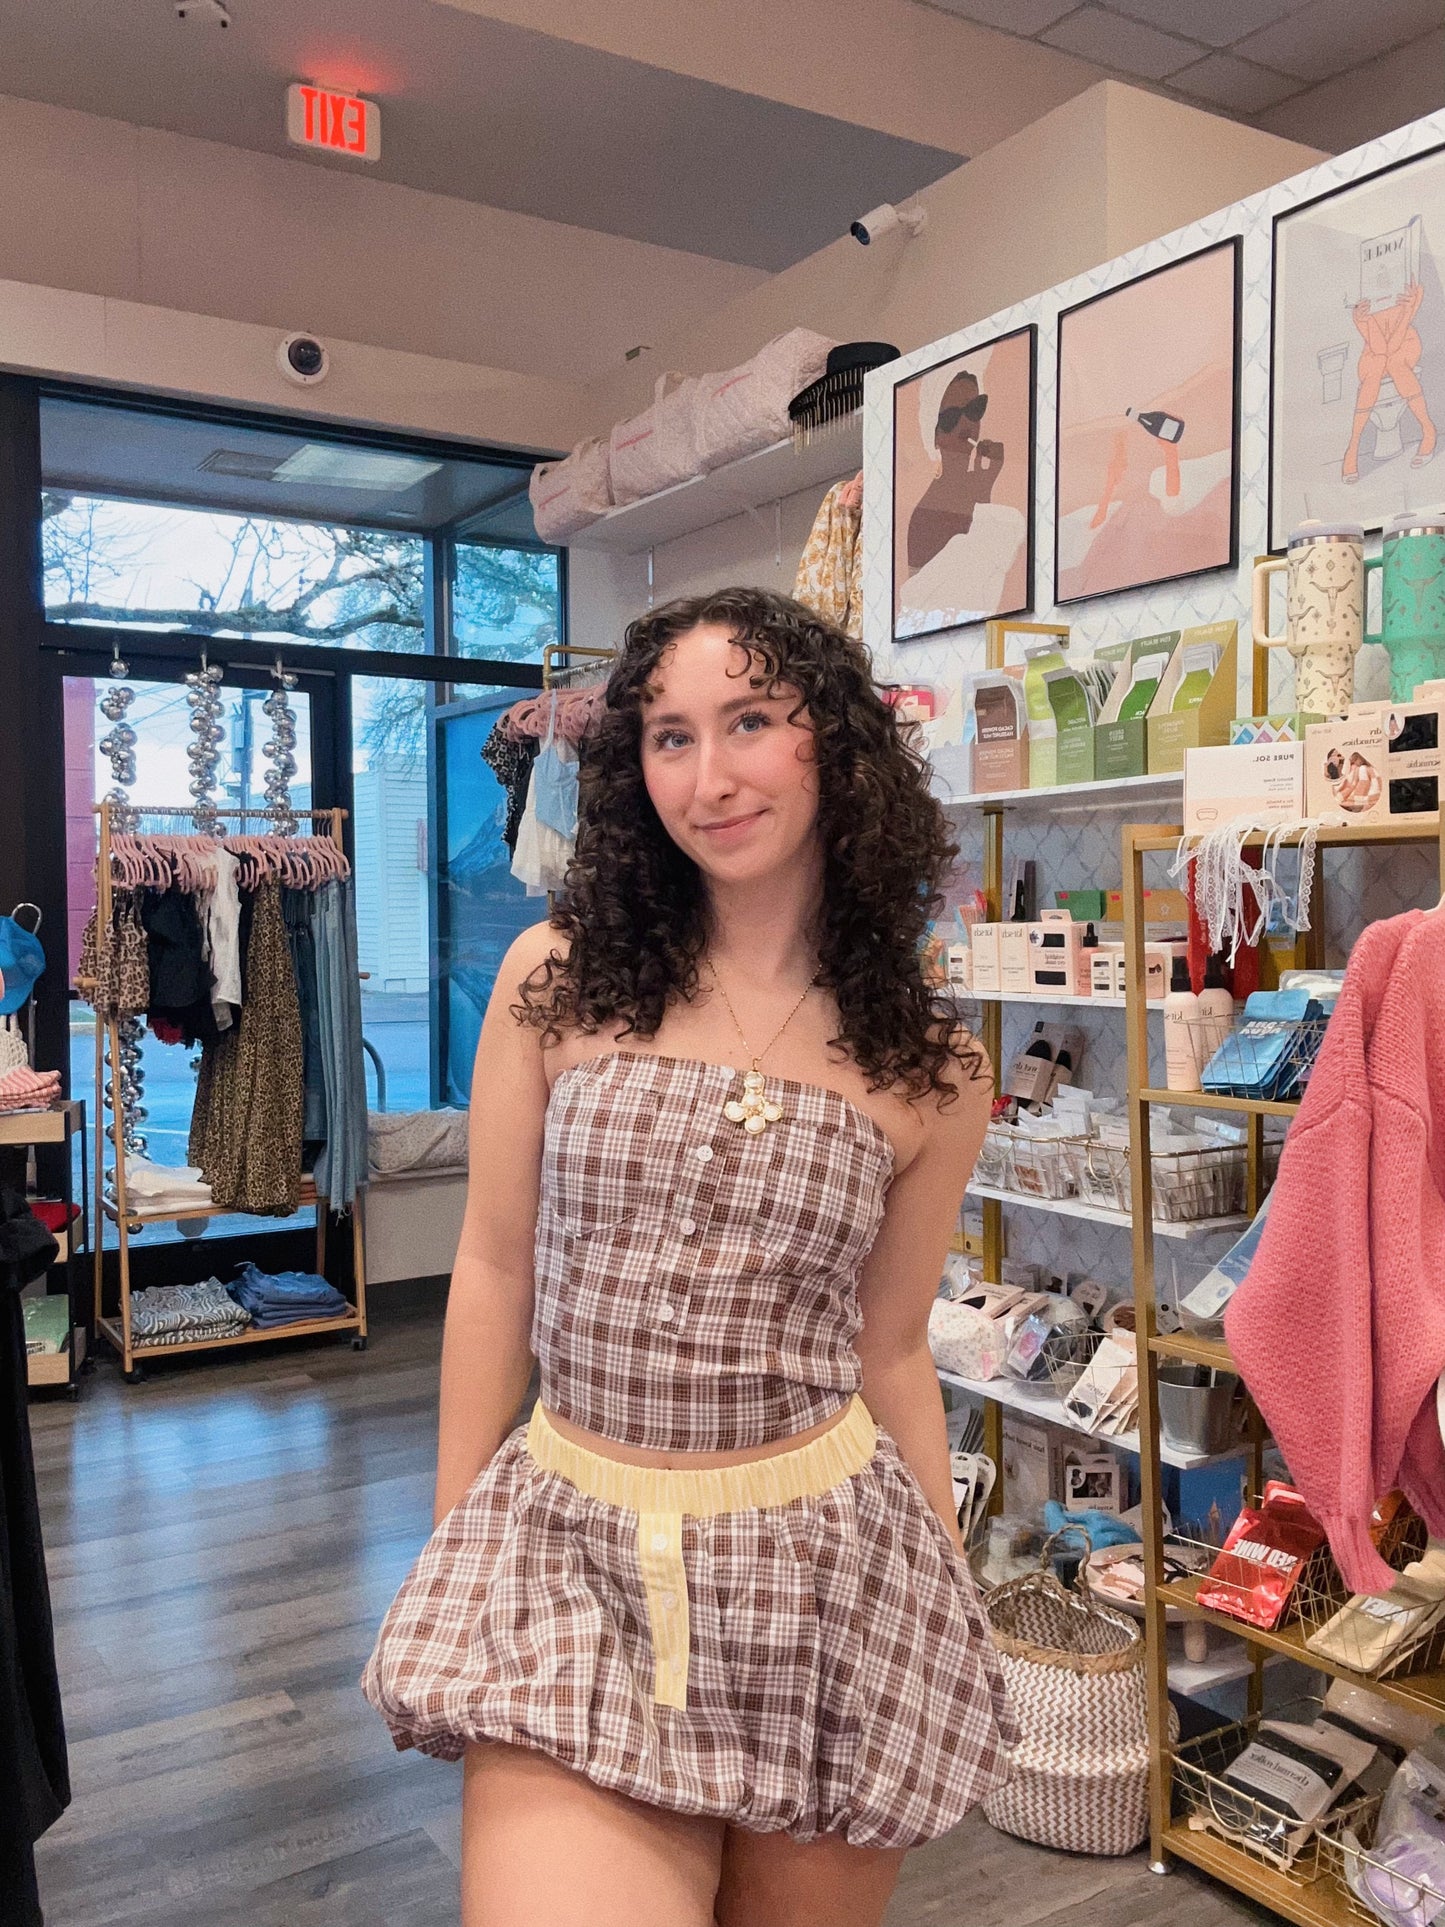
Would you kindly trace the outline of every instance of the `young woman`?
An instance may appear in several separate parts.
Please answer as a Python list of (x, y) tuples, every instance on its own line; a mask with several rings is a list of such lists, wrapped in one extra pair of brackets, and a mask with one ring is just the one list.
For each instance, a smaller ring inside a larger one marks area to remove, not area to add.
[[(470, 1194), (445, 1327), (436, 1529), (385, 1620), (364, 1684), (399, 1744), (464, 1761), (463, 1927), (877, 1927), (907, 1848), (944, 1831), (1005, 1776), (1014, 1729), (958, 1540), (940, 1394), (927, 1343), (927, 1316), (990, 1107), (983, 1055), (921, 978), (918, 947), (952, 852), (921, 761), (901, 738), (860, 647), (797, 603), (760, 590), (733, 590), (673, 603), (632, 624), (583, 759), (579, 840), (565, 899), (508, 952), (483, 1028), (473, 1085)], [(529, 1426), (507, 1435), (537, 1359), (542, 1392)]]

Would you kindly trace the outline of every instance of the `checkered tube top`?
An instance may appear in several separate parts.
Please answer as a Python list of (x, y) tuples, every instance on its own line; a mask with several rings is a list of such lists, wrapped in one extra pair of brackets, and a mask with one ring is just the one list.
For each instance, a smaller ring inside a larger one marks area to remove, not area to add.
[(856, 1350), (858, 1276), (879, 1228), (894, 1160), (890, 1139), (860, 1108), (828, 1088), (769, 1076), (765, 1095), (783, 1108), (783, 1118), (754, 1135), (724, 1117), (724, 1104), (742, 1095), (742, 1073), (729, 1067), (641, 1052), (614, 1051), (564, 1069), (555, 1081), (547, 1110), (535, 1252), (533, 1348), (540, 1365), (542, 1402), (550, 1411), (597, 1434), (637, 1447), (666, 1451), (732, 1451), (774, 1443), (838, 1413), (862, 1384)]

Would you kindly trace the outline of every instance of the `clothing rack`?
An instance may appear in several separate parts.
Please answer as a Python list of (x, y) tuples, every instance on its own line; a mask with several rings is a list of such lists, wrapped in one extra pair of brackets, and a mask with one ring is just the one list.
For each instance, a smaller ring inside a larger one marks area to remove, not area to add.
[[(611, 662), (617, 658), (615, 650), (558, 642), (544, 645), (542, 656), (543, 689), (547, 690), (555, 686), (560, 659), (573, 657)], [(570, 664), (560, 672), (565, 675), (570, 672)]]
[[(142, 1376), (142, 1362), (153, 1347), (135, 1348), (132, 1339), (130, 1237), (150, 1223), (242, 1215), (233, 1208), (214, 1205), (183, 1210), (159, 1210), (148, 1217), (128, 1207), (121, 1094), (119, 1018), (111, 1012), (101, 1022), (97, 1012), (95, 1051), (94, 1206), (94, 1308), (96, 1328), (120, 1355), (125, 1378), (133, 1383)], [(275, 1339), (349, 1331), (354, 1351), (367, 1349), (364, 1232), (360, 1194), (351, 1207), (355, 1305), (347, 1316), (305, 1320), (263, 1330), (252, 1327), (225, 1337), (182, 1341), (153, 1349), (168, 1356), (223, 1349)], [(100, 823), (97, 862), (98, 928), (108, 929), (112, 912), (112, 803), (103, 801), (93, 806)], [(120, 1303), (118, 1319), (103, 1315), (103, 1225), (107, 1218), (117, 1226)], [(303, 1178), (299, 1205), (316, 1208), (316, 1271), (324, 1276), (329, 1202), (310, 1178)], [(312, 836), (327, 835), (340, 849), (346, 810), (332, 808), (289, 811), (297, 823), (310, 822)], [(110, 1089), (115, 1158), (115, 1203), (105, 1197), (105, 1042), (110, 1048)], [(275, 822), (278, 812), (270, 806), (216, 808), (215, 817), (236, 822)], [(125, 806), (126, 818), (191, 818), (193, 805), (175, 806)]]

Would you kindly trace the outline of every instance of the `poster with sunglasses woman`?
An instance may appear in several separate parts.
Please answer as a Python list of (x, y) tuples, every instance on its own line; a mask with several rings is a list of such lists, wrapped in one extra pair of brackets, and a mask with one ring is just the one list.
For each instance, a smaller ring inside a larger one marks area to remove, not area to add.
[(999, 616), (1018, 614), (1030, 607), (1032, 568), (1032, 424), (1035, 330), (1030, 326), (965, 352), (899, 383), (894, 389), (894, 635), (900, 641)]

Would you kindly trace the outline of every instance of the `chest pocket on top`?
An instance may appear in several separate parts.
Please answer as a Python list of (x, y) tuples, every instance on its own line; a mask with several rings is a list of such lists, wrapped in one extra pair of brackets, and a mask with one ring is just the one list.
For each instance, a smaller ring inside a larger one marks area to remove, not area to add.
[(542, 1199), (566, 1232), (574, 1238), (592, 1237), (617, 1229), (635, 1217), (648, 1198), (647, 1167), (649, 1151), (658, 1121), (659, 1103), (657, 1091), (618, 1075), (618, 1059), (604, 1058), (596, 1064), (586, 1062), (563, 1070), (554, 1086), (544, 1143), (542, 1174)]
[(880, 1147), (864, 1137), (852, 1122), (783, 1120), (764, 1134), (773, 1149), (756, 1207), (755, 1235), (772, 1259), (789, 1269), (831, 1271), (856, 1267), (871, 1246), (880, 1221), (887, 1166)]

